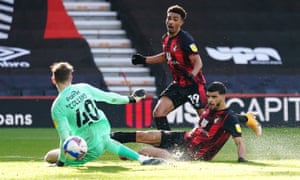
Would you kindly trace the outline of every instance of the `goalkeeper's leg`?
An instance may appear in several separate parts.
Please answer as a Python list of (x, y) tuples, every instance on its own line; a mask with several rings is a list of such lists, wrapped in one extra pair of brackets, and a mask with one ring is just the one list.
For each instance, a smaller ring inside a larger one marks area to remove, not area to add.
[(245, 115), (247, 119), (246, 125), (254, 131), (257, 136), (260, 136), (262, 133), (262, 127), (260, 123), (255, 119), (255, 115), (251, 112), (247, 112)]
[(60, 149), (53, 149), (49, 151), (48, 151), (44, 157), (44, 160), (49, 163), (56, 163), (58, 161), (58, 157), (60, 152)]
[(160, 158), (154, 158), (145, 156), (140, 154), (124, 145), (110, 138), (107, 144), (107, 150), (112, 153), (117, 155), (123, 157), (130, 159), (139, 161), (141, 164), (142, 165), (154, 165), (161, 164), (165, 162), (165, 160)]

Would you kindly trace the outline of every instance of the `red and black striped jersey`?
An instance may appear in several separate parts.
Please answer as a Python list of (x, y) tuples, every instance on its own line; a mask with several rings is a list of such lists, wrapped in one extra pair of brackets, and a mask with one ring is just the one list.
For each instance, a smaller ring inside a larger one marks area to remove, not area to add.
[[(181, 30), (177, 35), (173, 37), (169, 37), (167, 33), (162, 37), (162, 41), (163, 51), (165, 53), (168, 65), (171, 71), (173, 79), (173, 81), (181, 86), (191, 85), (191, 83), (187, 78), (187, 74), (191, 73), (193, 69), (193, 64), (190, 62), (189, 57), (194, 55), (198, 55), (198, 49), (196, 44), (193, 38), (188, 32)], [(205, 84), (206, 82), (205, 78), (203, 74), (202, 69), (195, 77), (195, 79), (198, 83)]]
[(185, 138), (188, 146), (188, 152), (193, 159), (206, 160), (211, 160), (224, 145), (231, 135), (234, 137), (241, 137), (241, 131), (240, 124), (238, 118), (234, 112), (228, 109), (223, 110), (219, 111), (211, 111), (207, 108), (201, 116), (200, 115), (199, 127), (188, 133)]

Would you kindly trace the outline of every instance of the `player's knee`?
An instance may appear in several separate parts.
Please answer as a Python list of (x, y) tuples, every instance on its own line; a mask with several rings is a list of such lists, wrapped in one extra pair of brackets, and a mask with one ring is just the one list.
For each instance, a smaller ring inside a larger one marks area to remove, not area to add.
[(47, 155), (44, 156), (44, 160), (49, 163), (53, 163), (57, 162), (59, 154), (59, 149), (53, 149), (55, 150), (51, 150), (45, 154)]
[(153, 116), (156, 117), (163, 117), (168, 115), (174, 108), (173, 102), (168, 98), (166, 97), (162, 97), (159, 101), (157, 105), (155, 107), (153, 111)]
[(163, 117), (167, 116), (169, 112), (165, 109), (163, 108), (155, 108), (153, 111), (153, 117)]

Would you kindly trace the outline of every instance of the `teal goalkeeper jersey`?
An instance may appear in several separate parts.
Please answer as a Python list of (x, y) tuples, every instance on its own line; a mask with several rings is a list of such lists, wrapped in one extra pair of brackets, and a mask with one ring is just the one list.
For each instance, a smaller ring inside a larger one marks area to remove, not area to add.
[(91, 136), (92, 135), (90, 127), (107, 127), (104, 129), (98, 130), (97, 134), (110, 134), (110, 126), (102, 126), (108, 121), (103, 111), (97, 107), (96, 102), (104, 102), (110, 104), (126, 104), (130, 102), (128, 96), (123, 96), (115, 93), (102, 91), (90, 85), (83, 83), (79, 84), (74, 84), (67, 87), (61, 91), (53, 103), (51, 109), (51, 114), (53, 121), (55, 127), (59, 135), (60, 139), (60, 146), (61, 152), (59, 158), (62, 162), (67, 161), (63, 154), (63, 142), (68, 136), (73, 135), (77, 135), (82, 137), (86, 139), (88, 146), (100, 142), (95, 142)]

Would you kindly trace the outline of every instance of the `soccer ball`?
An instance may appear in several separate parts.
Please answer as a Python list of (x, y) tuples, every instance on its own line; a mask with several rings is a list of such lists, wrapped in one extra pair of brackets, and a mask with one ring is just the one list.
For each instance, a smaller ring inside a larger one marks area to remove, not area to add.
[(85, 140), (82, 137), (78, 136), (70, 136), (64, 141), (63, 145), (64, 151), (64, 155), (65, 155), (67, 159), (72, 160), (79, 160), (83, 158), (86, 155), (87, 151), (87, 144)]

